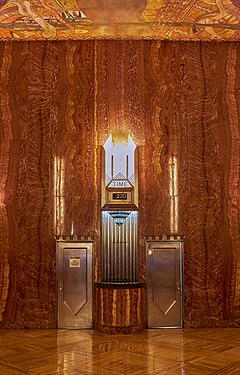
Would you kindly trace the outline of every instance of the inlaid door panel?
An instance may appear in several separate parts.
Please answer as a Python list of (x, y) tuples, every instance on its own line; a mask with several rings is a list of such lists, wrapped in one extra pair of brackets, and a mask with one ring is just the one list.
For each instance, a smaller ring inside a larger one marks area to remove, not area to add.
[(183, 246), (181, 241), (170, 241), (149, 242), (147, 244), (147, 280), (148, 302), (148, 327), (182, 327), (182, 300), (183, 286), (182, 277), (183, 273), (182, 250)]
[(57, 268), (58, 290), (58, 328), (92, 328), (92, 291), (93, 287), (92, 274), (92, 243), (66, 242), (58, 242), (57, 249)]

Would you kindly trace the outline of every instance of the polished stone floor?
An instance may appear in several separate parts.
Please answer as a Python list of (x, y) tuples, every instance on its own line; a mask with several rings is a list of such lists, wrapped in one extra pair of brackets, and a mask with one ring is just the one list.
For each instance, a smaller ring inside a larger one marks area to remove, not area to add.
[(76, 375), (133, 375), (186, 374), (190, 375), (219, 374), (225, 375), (240, 374), (240, 328), (235, 328), (227, 329), (168, 329), (146, 330), (142, 333), (129, 335), (112, 335), (102, 334), (92, 330), (0, 330), (0, 375), (42, 374), (47, 375), (57, 374)]

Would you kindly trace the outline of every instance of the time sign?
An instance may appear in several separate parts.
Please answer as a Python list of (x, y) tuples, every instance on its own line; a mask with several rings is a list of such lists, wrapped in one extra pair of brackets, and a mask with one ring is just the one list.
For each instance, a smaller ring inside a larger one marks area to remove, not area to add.
[(115, 200), (127, 200), (127, 193), (121, 192), (122, 193), (118, 192), (120, 193), (112, 193), (112, 199)]

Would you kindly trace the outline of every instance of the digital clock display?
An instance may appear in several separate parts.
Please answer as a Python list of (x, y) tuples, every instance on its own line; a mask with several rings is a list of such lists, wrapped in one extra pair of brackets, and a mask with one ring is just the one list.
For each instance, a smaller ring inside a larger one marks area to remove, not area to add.
[(112, 199), (115, 200), (127, 200), (127, 193), (113, 193), (112, 195)]

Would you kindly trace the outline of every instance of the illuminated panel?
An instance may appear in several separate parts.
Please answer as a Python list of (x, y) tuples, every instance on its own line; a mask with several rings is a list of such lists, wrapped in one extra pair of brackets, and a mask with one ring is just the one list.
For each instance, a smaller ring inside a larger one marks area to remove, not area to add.
[(138, 163), (136, 146), (128, 131), (111, 131), (110, 135), (103, 147), (102, 162), (102, 208), (107, 209), (117, 209), (117, 206), (125, 206), (125, 209), (131, 209), (135, 210), (138, 206), (138, 180), (137, 165)]
[(114, 188), (123, 187), (129, 187), (134, 186), (134, 153), (136, 146), (129, 133), (129, 131), (112, 131), (108, 139), (104, 145), (105, 153), (105, 186), (116, 187)]

